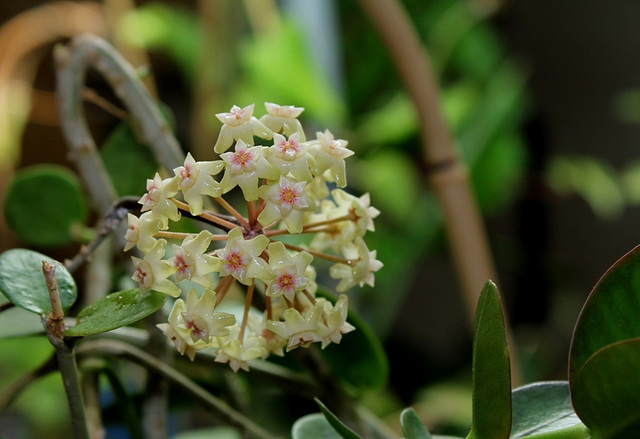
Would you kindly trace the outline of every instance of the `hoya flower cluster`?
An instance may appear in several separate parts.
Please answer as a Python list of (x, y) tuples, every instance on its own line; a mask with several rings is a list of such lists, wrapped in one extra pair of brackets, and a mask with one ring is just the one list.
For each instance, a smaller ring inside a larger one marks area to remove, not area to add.
[[(253, 116), (254, 104), (244, 108), (232, 107), (229, 113), (216, 114), (223, 125), (214, 148), (222, 160), (197, 162), (189, 153), (183, 165), (173, 170), (174, 176), (163, 178), (158, 174), (147, 182), (147, 191), (138, 202), (142, 205), (140, 217), (129, 214), (126, 250), (136, 247), (144, 257), (132, 257), (135, 270), (133, 277), (143, 293), (152, 289), (176, 298), (189, 288), (186, 301), (179, 298), (175, 301), (167, 323), (158, 325), (179, 351), (193, 359), (197, 350), (214, 349), (217, 362), (228, 363), (233, 370), (247, 369), (249, 361), (319, 342), (323, 348), (332, 343), (339, 343), (342, 335), (354, 329), (347, 321), (348, 299), (343, 293), (335, 303), (316, 296), (315, 270), (312, 263), (316, 257), (331, 262), (330, 276), (339, 280), (337, 291), (343, 292), (356, 285), (374, 284), (374, 273), (383, 266), (362, 239), (366, 232), (374, 230), (373, 220), (379, 213), (370, 203), (368, 194), (358, 198), (342, 190), (346, 185), (345, 159), (353, 154), (346, 141), (335, 139), (330, 131), (318, 132), (315, 140), (307, 140), (298, 118), (304, 109), (266, 103), (267, 114), (258, 119)], [(216, 309), (232, 289), (237, 290), (239, 285), (246, 291), (242, 318)], [(183, 215), (204, 220), (214, 226), (195, 234), (169, 231), (170, 224), (179, 221)], [(235, 188), (241, 193), (246, 203), (241, 213), (222, 197)], [(295, 234), (310, 234), (307, 245), (297, 246), (278, 239)], [(264, 139), (269, 146), (254, 145), (255, 137)], [(181, 286), (190, 283), (202, 291)]]

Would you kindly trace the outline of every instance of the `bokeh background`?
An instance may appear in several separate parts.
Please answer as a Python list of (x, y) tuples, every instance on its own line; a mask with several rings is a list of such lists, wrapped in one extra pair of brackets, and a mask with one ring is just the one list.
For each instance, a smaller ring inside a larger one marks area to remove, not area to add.
[[(355, 193), (371, 192), (372, 203), (382, 211), (369, 244), (385, 264), (374, 287), (353, 293), (352, 302), (385, 342), (392, 369), (388, 392), (402, 405), (419, 404), (437, 413), (438, 387), (450, 383), (449, 391), (468, 380), (471, 338), (438, 207), (426, 182), (414, 113), (382, 44), (356, 2), (320, 0), (262, 1), (157, 1), (51, 2), (20, 0), (3, 0), (0, 6), (0, 199), (16, 170), (43, 163), (57, 163), (72, 169), (57, 121), (52, 47), (76, 33), (91, 31), (109, 38), (137, 67), (148, 67), (147, 83), (172, 111), (179, 141), (200, 160), (210, 160), (219, 124), (213, 115), (236, 105), (269, 101), (306, 107), (303, 119), (310, 132), (328, 127), (358, 153), (348, 177)], [(640, 6), (634, 1), (562, 0), (404, 0), (404, 4), (430, 53), (442, 88), (443, 107), (471, 173), (471, 178), (484, 216), (503, 295), (518, 344), (525, 380), (566, 379), (566, 357), (572, 329), (584, 300), (605, 269), (640, 241)], [(0, 224), (0, 250), (24, 245), (63, 259), (76, 253), (78, 242), (47, 249)], [(14, 340), (1, 340), (0, 386), (6, 386), (28, 366), (17, 359), (25, 347)], [(95, 137), (104, 141), (119, 120), (90, 102), (86, 107)], [(88, 75), (87, 86), (118, 104), (98, 75)], [(27, 430), (0, 413), (0, 423), (22, 438)], [(22, 418), (30, 398), (27, 393), (15, 405)], [(454, 422), (447, 412), (431, 422)], [(28, 363), (37, 365), (37, 351)], [(47, 408), (55, 412), (54, 396)], [(25, 418), (25, 424), (43, 421)]]

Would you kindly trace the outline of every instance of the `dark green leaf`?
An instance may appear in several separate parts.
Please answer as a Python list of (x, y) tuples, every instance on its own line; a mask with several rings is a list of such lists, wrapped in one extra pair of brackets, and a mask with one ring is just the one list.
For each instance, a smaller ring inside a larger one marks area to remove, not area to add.
[(338, 432), (340, 436), (344, 439), (361, 439), (358, 435), (350, 429), (319, 400), (320, 399), (315, 398), (316, 402), (320, 408), (324, 416), (333, 429)]
[[(387, 382), (389, 370), (387, 357), (380, 341), (369, 326), (350, 308), (347, 321), (357, 329), (344, 335), (338, 347), (330, 345), (322, 351), (323, 356), (332, 369), (335, 376), (360, 389), (373, 389), (381, 387)], [(335, 303), (336, 298), (326, 290), (320, 289), (318, 295), (326, 298)]]
[(122, 122), (110, 135), (101, 148), (101, 153), (105, 167), (119, 196), (134, 195), (142, 195), (146, 190), (146, 179), (152, 177), (158, 168), (158, 164), (149, 148), (137, 139), (129, 124)]
[(293, 424), (292, 431), (292, 439), (307, 439), (311, 438), (324, 439), (343, 439), (329, 423), (323, 414), (319, 413), (315, 413), (300, 418)]
[(51, 312), (51, 304), (47, 287), (42, 270), (42, 261), (56, 265), (55, 271), (62, 309), (66, 311), (75, 301), (77, 297), (77, 289), (74, 279), (64, 266), (51, 258), (34, 251), (23, 249), (11, 249), (0, 255), (0, 292), (15, 305), (28, 311), (39, 314), (46, 314)]
[(511, 426), (511, 389), (509, 356), (506, 339), (504, 321), (500, 299), (496, 285), (489, 280), (484, 286), (479, 298), (474, 327), (473, 360), (473, 410), (472, 425), (469, 439), (505, 439), (509, 437)]
[(547, 437), (546, 433), (557, 432), (566, 432), (570, 430), (582, 431), (586, 430), (574, 411), (572, 406), (568, 382), (559, 381), (555, 382), (538, 382), (514, 390), (512, 394), (513, 418), (511, 433), (511, 438), (538, 438)]
[(569, 379), (572, 390), (575, 387), (573, 381), (580, 370), (591, 356), (601, 349), (611, 344), (640, 336), (640, 279), (640, 246), (635, 248), (620, 259), (606, 272), (593, 289), (582, 309), (574, 330), (569, 359)]
[(640, 363), (640, 338), (629, 340), (609, 345), (590, 357), (583, 365), (574, 377), (572, 384), (572, 394), (573, 402), (576, 412), (585, 425), (591, 429), (594, 433), (593, 437), (605, 439), (635, 439), (640, 437), (640, 375), (638, 367)]
[(77, 325), (64, 331), (65, 336), (85, 336), (99, 334), (131, 324), (151, 314), (161, 308), (167, 296), (159, 292), (151, 291), (142, 296), (138, 288), (113, 293), (97, 301), (81, 311), (76, 318)]
[(431, 439), (431, 435), (416, 413), (412, 408), (407, 408), (401, 414), (401, 421), (402, 429), (405, 439)]
[(74, 239), (74, 226), (83, 225), (87, 215), (87, 209), (81, 186), (76, 176), (66, 168), (54, 165), (37, 165), (25, 169), (16, 174), (7, 190), (4, 206), (5, 217), (8, 224), (21, 240), (30, 244), (45, 247), (66, 245)]

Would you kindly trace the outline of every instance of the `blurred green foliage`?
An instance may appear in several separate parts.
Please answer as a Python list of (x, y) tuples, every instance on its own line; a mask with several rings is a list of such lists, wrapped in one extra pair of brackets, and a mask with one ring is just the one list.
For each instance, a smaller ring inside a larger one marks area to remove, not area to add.
[[(360, 192), (370, 192), (373, 205), (382, 211), (369, 244), (386, 267), (376, 276), (376, 288), (368, 287), (352, 295), (351, 301), (378, 336), (386, 337), (420, 262), (427, 254), (438, 250), (443, 225), (439, 208), (431, 191), (427, 189), (415, 111), (391, 67), (392, 62), (371, 26), (355, 2), (336, 2), (341, 26), (341, 50), (344, 90), (342, 94), (327, 83), (307, 45), (308, 36), (295, 17), (283, 15), (281, 25), (263, 32), (252, 31), (249, 23), (229, 22), (234, 28), (214, 28), (214, 32), (231, 32), (239, 42), (233, 72), (223, 76), (232, 79), (225, 87), (229, 94), (226, 98), (239, 105), (264, 101), (306, 107), (302, 120), (310, 126), (328, 126), (340, 138), (349, 139), (349, 147), (358, 153), (350, 164), (349, 182)], [(479, 2), (456, 0), (418, 1), (404, 2), (430, 54), (441, 85), (443, 110), (460, 147), (461, 156), (470, 168), (472, 181), (483, 211), (487, 214), (497, 213), (515, 197), (527, 160), (526, 143), (522, 130), (529, 104), (526, 86), (527, 76), (509, 57), (498, 33), (488, 19), (494, 11), (478, 9)], [(176, 64), (194, 96), (199, 95), (195, 79), (202, 48), (200, 18), (195, 11), (158, 2), (139, 6), (118, 25), (129, 43), (162, 54)], [(103, 150), (103, 157), (120, 194), (140, 194), (156, 165), (137, 141), (131, 129), (122, 125), (112, 134)], [(123, 149), (142, 164), (137, 168), (122, 168)], [(210, 118), (215, 122), (214, 113), (223, 110), (212, 107)], [(240, 386), (248, 386), (243, 377)]]

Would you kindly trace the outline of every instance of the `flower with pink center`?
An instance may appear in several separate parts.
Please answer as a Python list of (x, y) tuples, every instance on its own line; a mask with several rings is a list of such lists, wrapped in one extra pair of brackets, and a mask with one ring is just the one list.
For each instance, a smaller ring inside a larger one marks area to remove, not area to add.
[(273, 242), (268, 246), (269, 256), (269, 266), (275, 277), (266, 290), (266, 295), (274, 297), (283, 296), (289, 301), (293, 301), (296, 292), (303, 290), (310, 284), (310, 280), (305, 276), (307, 268), (313, 259), (312, 255), (306, 252), (300, 252), (293, 256), (288, 252), (282, 242)]
[(348, 299), (346, 295), (342, 294), (334, 305), (327, 301), (324, 302), (324, 307), (325, 319), (321, 321), (318, 333), (322, 340), (322, 350), (331, 343), (339, 344), (342, 338), (342, 335), (355, 330), (354, 326), (347, 322), (348, 312)]
[(302, 107), (284, 106), (266, 102), (265, 106), (267, 113), (259, 119), (264, 125), (275, 133), (279, 133), (281, 132), (289, 136), (297, 132), (301, 137), (301, 141), (305, 141), (303, 127), (298, 119), (297, 119), (304, 110)]
[(259, 235), (254, 238), (247, 240), (244, 239), (241, 228), (237, 227), (229, 232), (226, 246), (222, 249), (216, 250), (215, 253), (219, 262), (219, 266), (220, 276), (226, 276), (230, 275), (245, 285), (250, 285), (254, 278), (258, 278), (268, 283), (273, 277), (266, 262), (260, 256), (269, 243), (269, 238), (263, 235)]
[(152, 211), (158, 217), (164, 219), (164, 226), (167, 218), (173, 221), (178, 221), (181, 215), (178, 211), (177, 206), (169, 199), (178, 193), (179, 180), (175, 178), (161, 179), (158, 173), (156, 173), (154, 179), (147, 179), (147, 193), (144, 194), (138, 202), (142, 205), (141, 212)]
[(156, 216), (150, 211), (142, 213), (139, 218), (129, 212), (128, 217), (128, 227), (125, 235), (126, 243), (123, 251), (127, 251), (136, 246), (141, 251), (145, 253), (149, 251), (155, 244), (157, 240), (153, 236), (165, 227), (163, 219)]
[(279, 220), (283, 220), (287, 228), (290, 233), (301, 233), (303, 228), (303, 213), (306, 211), (311, 211), (315, 209), (315, 202), (305, 192), (306, 181), (296, 182), (285, 177), (281, 176), (278, 182), (259, 187), (259, 196), (266, 201), (264, 208), (258, 217), (258, 221), (264, 226), (270, 225)]
[(257, 334), (255, 334), (247, 327), (245, 331), (244, 336), (241, 340), (238, 339), (240, 328), (236, 325), (230, 328), (230, 335), (224, 338), (220, 337), (217, 340), (219, 348), (216, 354), (215, 362), (224, 363), (228, 363), (232, 370), (236, 372), (240, 369), (249, 371), (248, 362), (268, 355), (265, 340)]
[(179, 282), (186, 279), (190, 279), (194, 271), (194, 267), (195, 263), (194, 258), (188, 253), (179, 247), (173, 244), (174, 256), (170, 262), (176, 269), (176, 280)]
[(330, 276), (335, 279), (341, 279), (336, 288), (338, 292), (343, 292), (358, 284), (362, 287), (365, 283), (373, 287), (375, 279), (374, 273), (378, 271), (384, 264), (377, 259), (377, 250), (370, 251), (361, 237), (356, 237), (353, 244), (343, 247), (343, 256), (353, 262), (349, 265), (342, 263), (338, 263), (330, 267)]
[(176, 270), (176, 281), (190, 280), (206, 288), (210, 288), (213, 284), (213, 279), (208, 274), (219, 269), (219, 262), (216, 258), (205, 253), (211, 242), (212, 234), (207, 231), (203, 231), (196, 235), (190, 235), (185, 238), (180, 246), (174, 244), (172, 247), (174, 256), (168, 261)]
[(243, 108), (234, 105), (228, 113), (219, 113), (215, 115), (223, 124), (216, 143), (213, 150), (217, 153), (222, 153), (228, 149), (232, 144), (234, 140), (242, 140), (249, 145), (254, 145), (254, 135), (266, 139), (271, 139), (272, 135), (271, 131), (252, 115), (255, 105), (255, 103)]
[(196, 162), (193, 158), (190, 153), (188, 153), (183, 166), (175, 168), (174, 172), (179, 182), (178, 189), (181, 190), (192, 214), (197, 215), (202, 214), (203, 201), (202, 195), (207, 195), (213, 197), (219, 197), (222, 193), (222, 186), (211, 176), (218, 174), (224, 167), (224, 162), (220, 160), (216, 161), (208, 161)]
[(222, 261), (222, 267), (220, 272), (222, 276), (231, 275), (239, 279), (245, 277), (248, 264), (251, 262), (251, 258), (240, 250), (227, 250), (225, 249), (218, 254), (218, 256)]
[(318, 132), (316, 141), (310, 143), (310, 153), (313, 158), (311, 172), (315, 175), (321, 175), (327, 172), (329, 178), (336, 182), (337, 187), (345, 187), (347, 183), (346, 178), (346, 168), (344, 160), (355, 153), (347, 148), (348, 141), (339, 139), (335, 139), (333, 135), (328, 129), (324, 133)]
[(288, 340), (287, 345), (287, 352), (298, 347), (307, 347), (313, 342), (321, 341), (321, 338), (317, 332), (320, 326), (320, 322), (323, 312), (323, 304), (317, 301), (314, 306), (307, 309), (301, 313), (301, 312), (294, 308), (288, 308), (283, 315), (284, 321), (271, 321), (267, 322), (267, 329)]
[(182, 312), (181, 314), (184, 324), (185, 328), (190, 331), (191, 338), (194, 343), (200, 340), (205, 341), (203, 342), (208, 343), (209, 338), (208, 329), (206, 322), (203, 318), (195, 314), (188, 312)]
[(308, 155), (308, 145), (301, 142), (299, 133), (296, 132), (287, 139), (281, 134), (274, 133), (274, 144), (268, 150), (266, 157), (269, 162), (279, 169), (281, 175), (286, 176), (290, 173), (296, 180), (303, 181), (311, 181), (313, 177), (309, 169)]
[(134, 265), (135, 270), (132, 279), (139, 283), (141, 295), (152, 289), (174, 297), (180, 296), (180, 290), (174, 283), (167, 279), (171, 275), (175, 272), (175, 268), (168, 262), (162, 259), (165, 253), (166, 241), (162, 239), (157, 241), (151, 250), (142, 259), (132, 256), (132, 260)]
[(265, 148), (258, 146), (248, 147), (243, 140), (238, 140), (235, 147), (235, 152), (227, 152), (220, 155), (225, 164), (225, 172), (220, 184), (224, 193), (228, 192), (236, 186), (240, 186), (247, 201), (253, 201), (258, 199), (258, 185), (260, 179), (268, 179), (272, 180), (278, 178), (280, 172), (264, 158), (263, 151)]
[(156, 325), (175, 345), (180, 354), (187, 354), (192, 361), (197, 350), (213, 347), (213, 340), (217, 337), (224, 337), (229, 335), (229, 328), (236, 323), (235, 317), (231, 314), (220, 312), (215, 312), (215, 292), (208, 289), (199, 297), (194, 289), (188, 293), (186, 303), (181, 298), (175, 301), (168, 319), (168, 323)]

